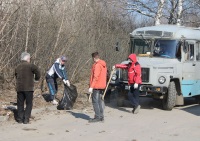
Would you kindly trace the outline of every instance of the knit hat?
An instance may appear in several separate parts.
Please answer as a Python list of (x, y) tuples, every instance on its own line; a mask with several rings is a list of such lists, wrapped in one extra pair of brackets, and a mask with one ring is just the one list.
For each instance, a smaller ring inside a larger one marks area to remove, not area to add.
[(61, 56), (60, 59), (64, 62), (68, 61), (67, 60), (67, 57), (63, 56)]

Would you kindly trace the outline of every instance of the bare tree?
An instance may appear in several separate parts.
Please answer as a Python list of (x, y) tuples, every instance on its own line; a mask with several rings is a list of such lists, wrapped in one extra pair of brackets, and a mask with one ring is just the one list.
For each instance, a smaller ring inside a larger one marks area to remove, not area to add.
[(160, 0), (158, 7), (157, 14), (156, 12), (155, 19), (155, 25), (159, 25), (160, 24), (160, 20), (162, 16), (163, 9), (165, 0)]
[(181, 23), (180, 24), (183, 10), (183, 4), (184, 0), (179, 0), (178, 2), (178, 6), (177, 19), (177, 24), (180, 25)]
[[(129, 38), (128, 33), (135, 28), (133, 20), (129, 15), (124, 16), (120, 13), (126, 12), (119, 8), (113, 8), (113, 5), (109, 2), (112, 0), (105, 1), (81, 0), (46, 0), (42, 1), (40, 0), (24, 1), (20, 0), (16, 1), (12, 0), (8, 1), (2, 0), (3, 5), (0, 5), (0, 16), (1, 20), (0, 27), (0, 40), (1, 38), (0, 47), (0, 51), (1, 58), (0, 67), (0, 71), (4, 76), (6, 85), (11, 88), (12, 83), (10, 83), (13, 78), (13, 70), (20, 60), (20, 55), (22, 51), (26, 51), (32, 54), (32, 58), (35, 64), (37, 64), (40, 68), (42, 73), (42, 77), (45, 78), (46, 71), (54, 60), (61, 55), (66, 55), (69, 59), (67, 66), (68, 73), (71, 81), (76, 82), (87, 79), (88, 78), (91, 61), (91, 53), (98, 50), (102, 57), (107, 61), (110, 68), (115, 63), (120, 61), (127, 56), (128, 38)], [(114, 52), (114, 47), (116, 42), (119, 42), (122, 47), (122, 53)], [(41, 81), (41, 87), (44, 87), (44, 81)], [(132, 21), (132, 25), (128, 24)]]
[(185, 23), (185, 19), (183, 19), (183, 17), (187, 17), (186, 19), (193, 17), (198, 10), (198, 14), (199, 12), (199, 1), (197, 0), (192, 1), (188, 0), (148, 0), (150, 1), (142, 0), (115, 0), (122, 3), (124, 5), (120, 8), (122, 8), (128, 11), (126, 12), (129, 13), (131, 12), (140, 14), (146, 17), (148, 17), (154, 19), (155, 25), (160, 24), (160, 21), (162, 21), (162, 23), (174, 24), (178, 24)]

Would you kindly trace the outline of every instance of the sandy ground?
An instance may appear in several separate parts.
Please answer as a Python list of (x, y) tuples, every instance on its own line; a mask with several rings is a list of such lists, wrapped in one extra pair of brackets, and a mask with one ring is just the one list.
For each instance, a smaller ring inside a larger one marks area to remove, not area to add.
[(31, 121), (31, 124), (23, 125), (25, 124), (19, 124), (14, 121), (10, 121), (5, 124), (1, 124), (0, 129), (0, 141), (46, 141), (44, 140), (53, 141), (60, 141), (65, 140), (72, 141), (107, 141), (111, 140), (116, 141), (181, 141), (200, 141), (200, 105), (195, 104), (194, 100), (186, 99), (186, 106), (174, 108), (172, 111), (163, 111), (161, 108), (161, 103), (150, 98), (144, 98), (140, 98), (142, 108), (139, 114), (135, 115), (130, 112), (132, 108), (119, 108), (115, 106), (115, 102), (114, 100), (110, 103), (106, 105), (105, 114), (105, 123), (88, 123), (88, 119), (94, 115), (92, 107), (85, 107), (81, 110), (76, 109), (69, 111), (57, 111), (55, 106), (51, 106), (47, 108), (39, 109), (34, 109), (32, 113), (35, 119)]

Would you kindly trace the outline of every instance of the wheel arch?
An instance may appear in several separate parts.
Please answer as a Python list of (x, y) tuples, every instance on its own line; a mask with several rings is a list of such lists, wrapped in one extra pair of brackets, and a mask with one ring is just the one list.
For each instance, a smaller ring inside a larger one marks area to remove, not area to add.
[(174, 81), (176, 87), (177, 93), (177, 95), (182, 95), (181, 88), (180, 80), (178, 78), (174, 78), (170, 80), (171, 81), (169, 82)]
[(175, 79), (171, 79), (170, 82), (173, 81), (174, 81), (176, 89), (177, 94), (176, 95), (176, 105), (184, 105), (184, 99), (182, 94), (181, 85), (179, 78), (173, 78)]

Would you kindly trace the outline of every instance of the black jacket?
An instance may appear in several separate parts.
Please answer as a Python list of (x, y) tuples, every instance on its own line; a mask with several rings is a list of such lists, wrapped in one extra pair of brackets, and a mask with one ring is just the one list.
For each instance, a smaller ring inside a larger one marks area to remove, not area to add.
[(37, 82), (40, 78), (40, 72), (37, 66), (33, 64), (29, 63), (25, 61), (22, 61), (17, 67), (15, 70), (16, 84), (16, 90), (19, 91), (33, 91), (34, 89), (34, 78)]

